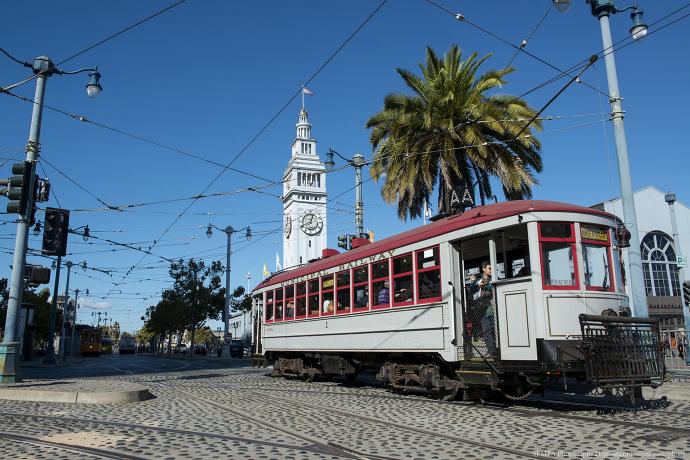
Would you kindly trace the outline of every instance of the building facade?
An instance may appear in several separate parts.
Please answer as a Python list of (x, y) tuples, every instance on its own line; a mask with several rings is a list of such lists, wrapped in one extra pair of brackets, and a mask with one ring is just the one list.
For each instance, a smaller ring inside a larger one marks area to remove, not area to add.
[(327, 196), (325, 166), (321, 161), (317, 151), (317, 142), (312, 136), (308, 113), (302, 107), (296, 126), (296, 137), (292, 145), (291, 157), (283, 177), (283, 269), (295, 267), (322, 256), (322, 249), (327, 248), (327, 217), (326, 208)]
[[(690, 208), (683, 202), (679, 200), (675, 202), (675, 210), (678, 236), (681, 246), (674, 240), (669, 206), (665, 200), (666, 193), (651, 185), (635, 192), (634, 197), (638, 223), (638, 229), (645, 285), (650, 317), (659, 318), (662, 329), (677, 329), (683, 327), (683, 303), (682, 282), (690, 278), (689, 268), (681, 269), (676, 262), (679, 255), (687, 257), (690, 253)], [(597, 204), (592, 207), (609, 212), (623, 219), (622, 199), (616, 198)], [(627, 274), (629, 271), (629, 264), (624, 250), (624, 267)]]

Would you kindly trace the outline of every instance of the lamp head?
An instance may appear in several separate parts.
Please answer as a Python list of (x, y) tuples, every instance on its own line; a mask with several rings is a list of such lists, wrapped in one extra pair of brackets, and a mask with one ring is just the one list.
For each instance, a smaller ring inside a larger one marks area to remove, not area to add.
[(100, 84), (100, 80), (101, 74), (96, 70), (89, 73), (90, 80), (86, 86), (87, 91), (87, 95), (91, 98), (95, 98), (102, 90), (102, 86)]
[(251, 240), (252, 239), (252, 235), (251, 228), (249, 227), (247, 227), (246, 231), (246, 235), (245, 235), (247, 240)]
[(88, 226), (88, 224), (85, 228), (82, 236), (84, 241), (88, 241), (88, 240), (90, 236), (90, 230)]
[(648, 26), (644, 23), (643, 16), (643, 11), (639, 9), (635, 8), (631, 14), (631, 18), (633, 24), (630, 30), (631, 35), (634, 40), (638, 40), (646, 36), (648, 31)]
[(209, 223), (207, 227), (206, 233), (205, 231), (207, 237), (210, 238), (212, 237), (213, 231), (211, 224)]
[(85, 261), (83, 261), (81, 265), (83, 271), (86, 271), (88, 267), (87, 266), (87, 262)]
[(566, 12), (569, 8), (571, 4), (571, 0), (552, 0), (554, 6), (557, 10), (558, 12), (562, 13)]
[(41, 223), (37, 221), (33, 229), (33, 233), (36, 237), (37, 236), (40, 234), (41, 230)]

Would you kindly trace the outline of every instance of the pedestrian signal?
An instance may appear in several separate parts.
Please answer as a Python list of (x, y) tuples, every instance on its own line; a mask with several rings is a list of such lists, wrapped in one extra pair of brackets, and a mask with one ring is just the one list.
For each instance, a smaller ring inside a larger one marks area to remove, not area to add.
[(42, 254), (52, 256), (65, 256), (67, 248), (67, 241), (69, 225), (69, 210), (53, 208), (48, 207), (45, 212), (44, 231), (43, 237)]

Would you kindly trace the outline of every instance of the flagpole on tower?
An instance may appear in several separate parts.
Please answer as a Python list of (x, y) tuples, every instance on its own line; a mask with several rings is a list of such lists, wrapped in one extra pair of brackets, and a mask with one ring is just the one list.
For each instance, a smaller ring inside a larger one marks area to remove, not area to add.
[(303, 84), (301, 92), (302, 104), (302, 111), (304, 111), (305, 105), (305, 100), (304, 95), (305, 97), (305, 90), (304, 92), (305, 87)]

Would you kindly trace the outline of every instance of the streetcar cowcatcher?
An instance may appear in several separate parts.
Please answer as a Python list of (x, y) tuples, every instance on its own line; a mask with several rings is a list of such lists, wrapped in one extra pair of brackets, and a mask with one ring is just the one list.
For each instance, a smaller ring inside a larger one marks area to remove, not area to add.
[(659, 321), (656, 319), (613, 316), (600, 316), (581, 314), (579, 318), (582, 334), (582, 348), (588, 382), (604, 386), (639, 386), (644, 385), (657, 386), (663, 382), (665, 370), (664, 354), (659, 331)]

